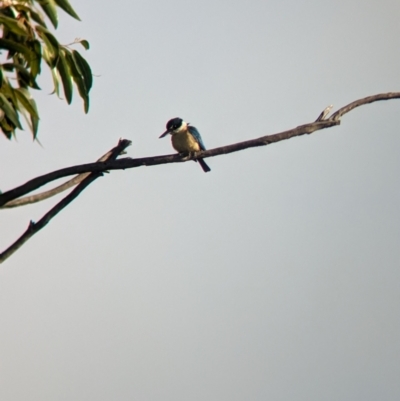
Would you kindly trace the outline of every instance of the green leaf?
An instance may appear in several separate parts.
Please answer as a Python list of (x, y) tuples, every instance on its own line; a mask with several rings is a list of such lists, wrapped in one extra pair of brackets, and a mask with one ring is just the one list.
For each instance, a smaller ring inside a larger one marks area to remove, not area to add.
[(12, 87), (7, 79), (4, 79), (3, 86), (2, 84), (1, 92), (7, 99), (10, 102), (14, 105), (18, 104), (17, 103), (17, 99), (14, 92), (14, 88)]
[(0, 107), (5, 113), (5, 114), (14, 125), (20, 129), (22, 129), (22, 127), (18, 117), (18, 115), (13, 106), (1, 92), (0, 94)]
[(7, 138), (10, 139), (12, 138), (12, 134), (14, 133), (15, 128), (9, 124), (5, 117), (0, 122), (0, 126), (2, 131)]
[(48, 62), (51, 68), (55, 67), (57, 63), (59, 55), (60, 50), (60, 46), (58, 41), (47, 29), (40, 26), (36, 26), (36, 30), (39, 36), (44, 42), (47, 51), (46, 55), (47, 59), (45, 58), (46, 62)]
[(26, 12), (35, 22), (43, 26), (44, 27), (46, 27), (46, 24), (43, 18), (40, 14), (41, 13), (36, 12), (31, 6), (27, 6), (22, 4), (15, 4), (14, 6), (16, 10), (20, 11), (22, 10)]
[(57, 69), (60, 75), (62, 81), (64, 92), (65, 97), (68, 104), (71, 104), (72, 98), (72, 90), (71, 72), (69, 68), (68, 64), (66, 60), (66, 55), (67, 57), (68, 53), (66, 50), (61, 50), (59, 54), (59, 57), (57, 65)]
[(73, 79), (78, 89), (78, 91), (81, 97), (84, 101), (84, 107), (85, 113), (87, 113), (89, 109), (89, 99), (87, 87), (86, 87), (84, 79), (78, 66), (77, 66), (73, 57), (70, 53), (66, 53), (66, 58), (71, 71)]
[(26, 28), (22, 25), (18, 23), (18, 21), (13, 18), (8, 17), (3, 14), (0, 14), (0, 24), (2, 24), (7, 27), (9, 31), (13, 32), (14, 34), (23, 36), (27, 36), (28, 32)]
[(7, 71), (12, 71), (16, 70), (17, 72), (18, 79), (22, 80), (22, 86), (29, 86), (35, 89), (40, 89), (33, 76), (26, 68), (21, 65), (14, 63), (5, 63), (4, 65), (3, 63), (3, 68)]
[(8, 72), (9, 72), (13, 71), (16, 67), (16, 64), (14, 63), (5, 63), (3, 64), (2, 65), (3, 69)]
[(75, 63), (80, 71), (85, 83), (87, 94), (88, 94), (92, 86), (93, 82), (93, 77), (91, 69), (89, 65), (86, 60), (82, 57), (78, 51), (74, 50), (73, 51), (72, 53)]
[(0, 68), (0, 89), (1, 89), (3, 82), (3, 70), (4, 69)]
[(30, 115), (35, 117), (35, 118), (39, 119), (39, 117), (35, 102), (34, 102), (32, 97), (27, 89), (21, 88), (18, 88), (14, 89), (16, 96), (16, 97), (23, 107), (27, 110)]
[(39, 123), (39, 117), (37, 108), (35, 100), (32, 97), (28, 90), (20, 88), (15, 89), (16, 96), (18, 100), (22, 106), (30, 115), (30, 128), (32, 133), (35, 140), (37, 136), (38, 127)]
[(35, 56), (31, 49), (30, 49), (26, 46), (8, 39), (2, 39), (1, 37), (0, 42), (0, 49), (3, 48), (13, 52), (23, 54), (25, 58), (27, 61), (31, 61)]
[(87, 50), (89, 50), (90, 46), (89, 42), (86, 40), (80, 40), (79, 43), (81, 43), (83, 47)]
[[(33, 134), (34, 139), (38, 138), (37, 137), (37, 135), (39, 124), (39, 118), (34, 117), (36, 116), (31, 115), (32, 132)], [(32, 98), (32, 100), (36, 108), (36, 104), (34, 100)]]
[(55, 0), (55, 1), (60, 8), (61, 8), (70, 15), (76, 19), (80, 21), (80, 19), (70, 4), (67, 0)]
[(55, 29), (58, 25), (58, 18), (56, 6), (54, 0), (38, 0), (38, 2), (43, 10), (46, 14), (52, 23)]
[(20, 86), (23, 87), (24, 87), (28, 86), (34, 89), (40, 90), (42, 88), (40, 88), (35, 80), (29, 72), (21, 70), (17, 72), (18, 80), (20, 82)]
[(66, 59), (70, 69), (72, 77), (75, 76), (81, 76), (81, 73), (75, 62), (75, 61), (70, 51), (66, 50), (65, 53)]
[(83, 99), (84, 101), (84, 110), (86, 114), (88, 113), (90, 105), (90, 100), (88, 96)]
[(30, 63), (31, 71), (33, 78), (36, 78), (37, 75), (40, 74), (41, 70), (41, 66), (42, 52), (41, 44), (38, 40), (34, 40), (30, 42), (29, 42), (34, 53), (36, 57), (33, 58)]
[(52, 76), (53, 81), (54, 89), (52, 93), (56, 93), (58, 97), (60, 97), (59, 86), (59, 76), (56, 68), (52, 68), (51, 70)]

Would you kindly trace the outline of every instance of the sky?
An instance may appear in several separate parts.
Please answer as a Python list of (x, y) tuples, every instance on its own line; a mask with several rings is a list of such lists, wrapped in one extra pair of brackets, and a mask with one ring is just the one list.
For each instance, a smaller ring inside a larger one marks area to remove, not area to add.
[[(340, 126), (268, 146), (206, 159), (212, 171), (206, 174), (193, 162), (114, 171), (97, 180), (6, 262), (0, 266), (0, 400), (5, 401), (88, 400), (193, 401), (275, 400), (280, 401), (387, 401), (400, 399), (400, 274), (399, 99), (363, 106), (344, 116)], [(89, 114), (85, 115), (78, 95), (70, 106), (54, 97), (48, 72), (38, 81), (43, 90), (35, 92), (41, 116), (38, 145), (27, 130), (18, 132), (16, 142), (0, 137), (0, 189), (4, 192), (36, 176), (68, 166), (94, 161), (117, 144), (119, 137), (133, 140), (127, 156), (140, 157), (173, 153), (169, 138), (158, 139), (169, 119), (178, 116), (198, 127), (208, 149), (290, 129), (315, 120), (324, 108), (332, 103), (335, 110), (361, 97), (400, 90), (400, 2), (392, 0), (372, 1), (271, 0), (123, 1), (104, 7), (94, 0), (71, 1), (82, 21), (60, 14), (59, 42), (70, 43), (77, 37), (88, 39), (92, 47), (84, 54), (93, 68), (94, 80)], [(0, 212), (0, 249), (5, 249), (25, 230), (30, 220), (39, 220), (63, 195), (40, 203)]]

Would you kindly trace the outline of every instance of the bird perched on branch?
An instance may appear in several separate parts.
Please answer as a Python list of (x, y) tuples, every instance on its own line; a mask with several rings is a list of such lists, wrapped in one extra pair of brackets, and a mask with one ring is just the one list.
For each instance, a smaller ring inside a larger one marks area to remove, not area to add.
[[(180, 153), (186, 153), (190, 154), (206, 150), (200, 134), (198, 130), (194, 127), (184, 121), (180, 118), (173, 118), (167, 122), (166, 127), (166, 131), (158, 138), (164, 138), (167, 134), (171, 134), (171, 140), (173, 148)], [(210, 168), (201, 157), (195, 160), (196, 162), (198, 161), (204, 172), (208, 172), (212, 170)]]

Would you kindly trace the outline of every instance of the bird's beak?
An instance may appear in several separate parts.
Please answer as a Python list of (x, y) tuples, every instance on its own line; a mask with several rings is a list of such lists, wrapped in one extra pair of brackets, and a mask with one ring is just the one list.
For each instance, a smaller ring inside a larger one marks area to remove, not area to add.
[(171, 132), (167, 131), (169, 130), (165, 131), (159, 138), (163, 138), (164, 137)]

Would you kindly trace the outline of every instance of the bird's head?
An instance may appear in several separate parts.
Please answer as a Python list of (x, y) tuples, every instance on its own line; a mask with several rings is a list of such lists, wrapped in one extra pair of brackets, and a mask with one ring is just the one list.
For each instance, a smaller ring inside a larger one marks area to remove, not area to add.
[(176, 117), (168, 121), (166, 125), (166, 131), (158, 138), (162, 138), (169, 134), (173, 135), (172, 134), (180, 132), (186, 129), (189, 123), (187, 123), (180, 118)]

